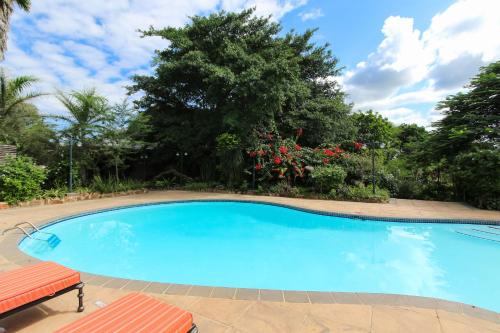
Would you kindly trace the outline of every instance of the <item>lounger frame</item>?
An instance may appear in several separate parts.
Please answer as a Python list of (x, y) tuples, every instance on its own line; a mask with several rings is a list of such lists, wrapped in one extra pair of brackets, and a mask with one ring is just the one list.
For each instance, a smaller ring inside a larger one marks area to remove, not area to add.
[(0, 320), (31, 307), (39, 304), (51, 299), (67, 293), (74, 290), (78, 290), (78, 305), (77, 312), (81, 312), (84, 311), (83, 300), (84, 293), (83, 292), (84, 282), (80, 282), (76, 284), (56, 292), (52, 295), (46, 296), (31, 302), (10, 310), (6, 312), (0, 314)]

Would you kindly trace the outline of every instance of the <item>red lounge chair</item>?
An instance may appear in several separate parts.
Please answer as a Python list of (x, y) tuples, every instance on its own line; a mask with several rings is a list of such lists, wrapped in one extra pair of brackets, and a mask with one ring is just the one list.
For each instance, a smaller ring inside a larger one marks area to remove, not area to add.
[(83, 289), (84, 283), (81, 282), (79, 272), (70, 269), (52, 262), (43, 262), (30, 266), (24, 267), (8, 272), (0, 272), (0, 320), (17, 312), (78, 288), (78, 295), (79, 303), (77, 311), (83, 311)]
[(121, 332), (128, 333), (132, 332), (136, 333), (140, 332), (151, 333), (193, 333), (197, 332), (197, 327), (193, 323), (193, 318), (191, 313), (174, 306), (167, 304), (156, 299), (139, 293), (132, 293), (58, 330), (54, 333), (107, 333), (111, 332), (116, 333)]

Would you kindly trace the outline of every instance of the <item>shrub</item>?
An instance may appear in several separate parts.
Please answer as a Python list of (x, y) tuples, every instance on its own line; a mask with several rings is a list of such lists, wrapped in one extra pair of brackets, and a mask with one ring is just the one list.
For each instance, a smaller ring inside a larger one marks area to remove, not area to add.
[(152, 184), (154, 188), (161, 189), (167, 189), (171, 188), (174, 184), (174, 182), (172, 179), (168, 179), (164, 178), (165, 179), (154, 180)]
[(390, 197), (389, 192), (385, 189), (383, 189), (376, 187), (376, 192), (374, 195), (371, 186), (364, 186), (362, 183), (358, 186), (354, 186), (342, 187), (336, 190), (330, 191), (330, 197), (336, 199), (343, 199), (355, 201), (380, 202), (387, 202)]
[(144, 188), (145, 184), (140, 181), (129, 179), (124, 180), (120, 181), (117, 181), (113, 178), (104, 179), (99, 176), (95, 176), (92, 181), (89, 187), (91, 191), (96, 192), (103, 193), (122, 192), (135, 189)]
[(322, 194), (324, 190), (328, 191), (335, 190), (343, 184), (347, 174), (343, 168), (339, 166), (335, 165), (328, 165), (324, 166), (316, 167), (311, 173), (311, 177), (315, 185)]
[(215, 188), (216, 184), (215, 183), (205, 182), (189, 182), (191, 183), (187, 183), (183, 188), (184, 190), (193, 191), (204, 191)]
[(7, 158), (4, 164), (0, 165), (0, 198), (10, 204), (15, 204), (22, 201), (30, 200), (41, 195), (42, 191), (42, 185), (46, 178), (46, 172), (44, 168), (35, 164), (31, 158), (20, 156), (15, 158), (11, 157)]
[(222, 180), (227, 186), (231, 187), (235, 186), (240, 182), (243, 169), (243, 157), (240, 145), (241, 145), (239, 138), (236, 135), (228, 133), (224, 133), (216, 137), (216, 154), (219, 159), (219, 169), (222, 175)]
[(60, 188), (54, 188), (46, 190), (44, 190), (42, 194), (42, 198), (63, 198), (65, 197), (67, 193), (67, 189), (63, 187), (58, 187)]
[(301, 195), (301, 192), (299, 188), (292, 186), (287, 182), (283, 180), (284, 181), (280, 181), (273, 185), (268, 188), (268, 193), (271, 194), (279, 195), (280, 196), (297, 197)]
[(388, 190), (393, 197), (397, 197), (399, 190), (398, 186), (398, 182), (395, 176), (391, 173), (386, 172), (385, 170), (382, 170), (377, 173), (377, 185), (383, 188)]

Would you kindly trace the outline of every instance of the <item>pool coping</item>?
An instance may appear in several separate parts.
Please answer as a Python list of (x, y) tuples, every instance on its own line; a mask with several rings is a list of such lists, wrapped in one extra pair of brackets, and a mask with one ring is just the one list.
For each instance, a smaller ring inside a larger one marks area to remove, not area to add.
[[(156, 282), (118, 278), (82, 272), (82, 281), (90, 285), (123, 290), (172, 295), (229, 299), (233, 300), (264, 301), (287, 303), (381, 305), (392, 306), (413, 307), (447, 311), (471, 316), (500, 324), (500, 313), (463, 303), (436, 298), (397, 294), (354, 292), (299, 291), (243, 288), (231, 288)], [(144, 206), (179, 203), (202, 202), (236, 202), (262, 204), (282, 207), (312, 213), (329, 216), (353, 218), (373, 223), (378, 222), (428, 223), (482, 224), (493, 225), (500, 225), (500, 221), (492, 220), (403, 218), (383, 217), (322, 211), (278, 203), (273, 203), (254, 200), (220, 199), (194, 199), (190, 200), (170, 200), (119, 206), (82, 212), (44, 221), (34, 223), (37, 227), (42, 228), (74, 218), (109, 211)], [(15, 234), (19, 237), (11, 237), (5, 236), (0, 241), (0, 251), (9, 262), (15, 265), (24, 266), (39, 262), (41, 261), (21, 251), (18, 246), (26, 236), (22, 234)]]

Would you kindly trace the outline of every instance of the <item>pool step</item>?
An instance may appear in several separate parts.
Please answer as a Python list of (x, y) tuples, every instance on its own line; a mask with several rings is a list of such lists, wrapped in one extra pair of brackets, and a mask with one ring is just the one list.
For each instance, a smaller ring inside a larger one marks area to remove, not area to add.
[(500, 229), (492, 226), (476, 226), (478, 227), (465, 228), (454, 231), (462, 235), (473, 237), (490, 241), (499, 242), (500, 244)]

